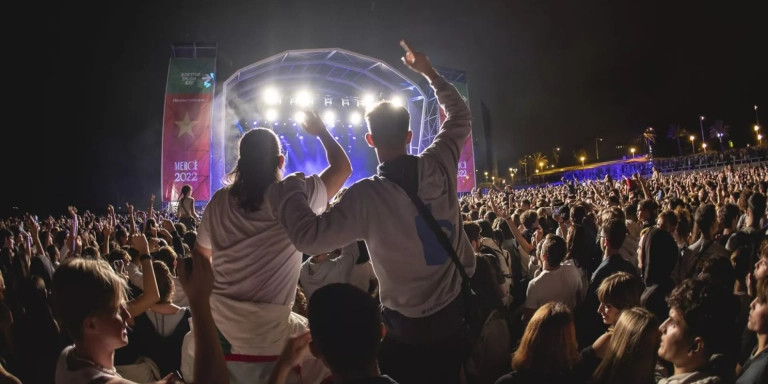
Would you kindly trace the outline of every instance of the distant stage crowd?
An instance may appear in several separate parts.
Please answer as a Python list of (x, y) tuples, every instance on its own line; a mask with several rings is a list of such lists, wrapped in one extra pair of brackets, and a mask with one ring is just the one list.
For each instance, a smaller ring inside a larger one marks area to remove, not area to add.
[(109, 205), (103, 215), (69, 206), (61, 217), (38, 217), (32, 212), (0, 222), (0, 383), (470, 383), (593, 383), (597, 384), (768, 383), (768, 251), (766, 203), (768, 168), (761, 163), (728, 165), (674, 173), (627, 174), (617, 178), (565, 179), (557, 185), (520, 189), (509, 187), (459, 196), (456, 184), (458, 155), (471, 130), (471, 112), (456, 89), (441, 77), (424, 54), (402, 41), (404, 65), (422, 75), (434, 89), (446, 118), (433, 144), (418, 156), (407, 155), (409, 116), (406, 109), (384, 101), (367, 111), (368, 139), (380, 163), (376, 175), (343, 188), (352, 171), (348, 157), (316, 114), (308, 110), (303, 129), (323, 143), (329, 166), (317, 175), (282, 175), (285, 160), (277, 137), (270, 129), (251, 129), (240, 139), (238, 159), (225, 188), (215, 192), (202, 213), (196, 211), (192, 187), (184, 186), (174, 212), (157, 211), (153, 195), (145, 211), (127, 203), (122, 214)]

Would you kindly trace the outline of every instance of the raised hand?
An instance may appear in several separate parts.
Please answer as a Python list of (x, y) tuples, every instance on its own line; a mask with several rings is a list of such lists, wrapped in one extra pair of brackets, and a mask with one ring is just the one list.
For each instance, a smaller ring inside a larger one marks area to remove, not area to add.
[(76, 207), (72, 206), (68, 206), (68, 212), (71, 218), (75, 219), (77, 214), (77, 210)]
[(304, 111), (305, 117), (303, 123), (302, 121), (302, 126), (307, 133), (314, 136), (318, 136), (324, 132), (327, 132), (326, 126), (322, 120), (315, 111)]
[(147, 239), (143, 233), (138, 233), (133, 233), (129, 235), (129, 245), (139, 251), (139, 255), (149, 255), (150, 253), (149, 245)]
[(191, 304), (196, 304), (207, 301), (210, 297), (212, 291), (214, 278), (211, 261), (199, 252), (193, 252), (191, 257), (182, 259), (183, 267), (177, 269), (179, 274), (179, 278), (183, 289), (189, 299)]
[(405, 40), (401, 40), (400, 43), (401, 47), (405, 50), (405, 55), (401, 59), (403, 63), (411, 69), (423, 75), (429, 79), (431, 79), (437, 75), (437, 73), (432, 66), (427, 56), (421, 52), (415, 51), (412, 48)]

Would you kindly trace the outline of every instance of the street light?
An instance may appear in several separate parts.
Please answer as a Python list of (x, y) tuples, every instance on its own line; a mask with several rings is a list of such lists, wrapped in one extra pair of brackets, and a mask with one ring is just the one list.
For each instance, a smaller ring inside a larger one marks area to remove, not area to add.
[(631, 149), (630, 147), (630, 151), (632, 155), (633, 160), (634, 159), (636, 150), (633, 146)]
[(544, 163), (543, 162), (539, 162), (539, 168), (543, 168), (544, 167)]
[(603, 141), (603, 139), (601, 138), (595, 138), (595, 144), (596, 160), (599, 160), (599, 154), (598, 143)]
[(694, 147), (695, 136), (691, 135), (689, 138), (691, 142), (692, 150), (692, 154), (695, 154), (695, 145)]
[(758, 143), (758, 147), (761, 143), (761, 141), (763, 137), (761, 134), (759, 134), (757, 135)]
[(582, 164), (582, 169), (584, 166), (584, 164), (585, 158), (586, 157), (582, 156), (581, 155), (580, 160)]
[(702, 146), (704, 152), (706, 153), (707, 143), (703, 143)]
[[(705, 116), (700, 116), (700, 125), (702, 137), (702, 140), (704, 143), (705, 139), (703, 128), (703, 122), (705, 118)], [(706, 151), (706, 146), (703, 146), (704, 150), (705, 153)]]
[(488, 180), (488, 171), (486, 171), (484, 173), (486, 183)]

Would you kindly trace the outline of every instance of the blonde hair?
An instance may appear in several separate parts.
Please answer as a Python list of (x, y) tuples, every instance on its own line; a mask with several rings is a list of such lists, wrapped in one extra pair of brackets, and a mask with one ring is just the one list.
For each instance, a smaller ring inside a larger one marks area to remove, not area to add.
[(614, 329), (606, 356), (596, 370), (593, 377), (595, 383), (615, 383), (620, 382), (624, 384), (653, 382), (653, 376), (657, 352), (660, 343), (659, 322), (652, 313), (641, 307), (634, 307), (623, 311), (620, 316)]
[(538, 372), (552, 371), (564, 373), (572, 369), (579, 358), (579, 354), (573, 317), (567, 306), (562, 303), (550, 302), (545, 304), (536, 311), (526, 328), (519, 347), (512, 359), (512, 369), (517, 370), (528, 370)]
[(125, 302), (127, 297), (127, 286), (124, 280), (114, 272), (109, 264), (102, 260), (95, 260), (79, 258), (69, 258), (56, 269), (53, 278), (54, 311), (60, 323), (74, 341), (80, 341), (83, 335), (82, 331), (83, 321), (88, 317), (101, 314), (107, 314), (116, 311), (121, 303)]

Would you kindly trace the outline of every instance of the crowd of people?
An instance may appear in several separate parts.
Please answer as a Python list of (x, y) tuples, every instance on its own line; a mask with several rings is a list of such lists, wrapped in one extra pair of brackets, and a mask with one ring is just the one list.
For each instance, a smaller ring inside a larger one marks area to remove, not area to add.
[(154, 196), (145, 212), (126, 204), (127, 214), (117, 214), (111, 205), (103, 216), (69, 207), (63, 217), (10, 217), (0, 223), (0, 383), (479, 383), (768, 383), (768, 250), (766, 208), (768, 166), (754, 164), (671, 174), (564, 181), (556, 186), (476, 192), (458, 198), (456, 182), (458, 156), (471, 130), (471, 113), (459, 93), (434, 70), (427, 57), (402, 41), (404, 64), (428, 79), (447, 117), (433, 144), (418, 156), (407, 155), (409, 116), (406, 109), (384, 101), (367, 111), (367, 140), (380, 162), (376, 175), (342, 188), (352, 171), (348, 157), (315, 113), (309, 112), (302, 127), (324, 145), (329, 166), (318, 175), (282, 175), (284, 160), (277, 136), (268, 129), (252, 129), (241, 138), (237, 163), (226, 187), (214, 193), (201, 216), (194, 210), (191, 186), (183, 187), (176, 214), (154, 211)]

